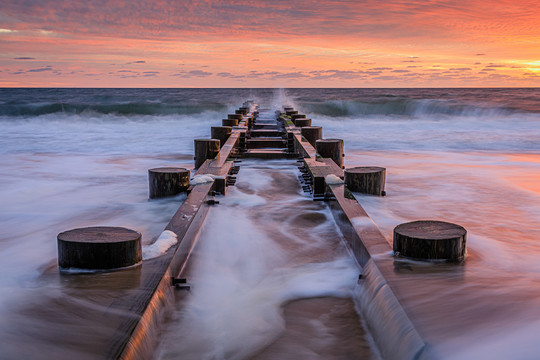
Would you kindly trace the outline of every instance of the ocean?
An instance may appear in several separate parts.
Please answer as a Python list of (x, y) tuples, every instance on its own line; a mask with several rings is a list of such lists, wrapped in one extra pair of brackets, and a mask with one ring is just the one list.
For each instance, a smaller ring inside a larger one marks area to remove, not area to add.
[[(68, 322), (57, 299), (87, 306), (90, 311), (96, 311), (91, 300), (78, 295), (71, 281), (57, 275), (56, 234), (73, 228), (100, 225), (123, 226), (141, 231), (145, 247), (157, 238), (185, 196), (148, 201), (147, 169), (162, 166), (193, 167), (193, 138), (210, 137), (210, 126), (217, 126), (248, 98), (265, 107), (278, 109), (289, 103), (323, 129), (324, 138), (343, 138), (345, 145), (345, 166), (382, 166), (387, 168), (386, 198), (355, 195), (390, 242), (395, 225), (422, 218), (455, 222), (468, 229), (468, 258), (464, 265), (441, 274), (427, 272), (417, 282), (407, 299), (410, 313), (418, 315), (438, 355), (447, 359), (508, 358), (534, 358), (540, 349), (535, 335), (540, 332), (540, 115), (540, 89), (534, 88), (457, 89), (0, 89), (0, 195), (0, 340), (1, 358), (95, 358), (88, 335), (104, 331), (96, 321), (81, 325), (84, 316), (69, 314), (74, 323)], [(278, 309), (291, 300), (332, 295), (344, 299), (348, 284), (329, 281), (327, 288), (317, 290), (317, 276), (342, 271), (353, 274), (344, 248), (325, 258), (299, 252), (293, 263), (304, 289), (296, 279), (268, 273), (274, 267), (256, 260), (227, 273), (236, 265), (201, 259), (193, 268), (221, 269), (231, 287), (241, 289), (263, 278), (275, 280), (259, 291), (226, 306), (231, 314), (256, 305), (245, 327), (224, 338), (225, 328), (218, 328), (214, 338), (198, 339), (171, 351), (159, 347), (156, 358), (172, 358), (199, 340), (200, 348), (190, 350), (194, 358), (272, 358), (259, 352), (284, 332), (283, 316)], [(268, 178), (275, 178), (273, 171), (280, 168), (290, 185), (296, 171), (282, 162), (270, 163), (262, 170), (257, 162), (248, 164), (238, 176), (239, 185), (228, 201), (238, 214), (234, 217), (217, 209), (208, 216), (235, 229), (254, 211), (261, 216), (248, 223), (247, 234), (233, 246), (246, 257), (259, 258), (262, 249), (249, 242), (262, 230), (270, 233), (280, 222), (263, 214), (287, 211), (290, 202), (299, 203), (320, 222), (320, 236), (308, 240), (322, 249), (326, 239), (340, 237), (324, 204), (310, 205), (300, 193), (282, 200), (279, 211), (271, 204)], [(292, 223), (284, 223), (283, 237), (298, 245), (307, 246), (308, 235)], [(260, 296), (276, 290), (276, 280), (290, 285), (261, 307)], [(264, 331), (253, 332), (248, 322), (259, 315), (269, 325)], [(284, 257), (282, 251), (265, 243), (264, 251), (271, 261)], [(448, 313), (438, 313), (429, 304), (442, 300), (449, 301)], [(369, 334), (360, 336), (366, 343), (349, 338), (350, 348), (369, 347)], [(172, 334), (179, 331), (171, 325), (163, 340), (167, 345), (178, 343)], [(437, 283), (451, 280), (455, 291), (440, 293)], [(202, 230), (201, 244), (215, 237), (215, 227)], [(81, 332), (66, 344), (58, 340), (72, 332)], [(227, 344), (227, 349), (200, 350), (216, 343)], [(315, 269), (300, 257), (326, 265)], [(279, 262), (284, 270), (294, 266)], [(321, 351), (320, 358), (332, 358)], [(256, 274), (246, 279), (245, 273)]]

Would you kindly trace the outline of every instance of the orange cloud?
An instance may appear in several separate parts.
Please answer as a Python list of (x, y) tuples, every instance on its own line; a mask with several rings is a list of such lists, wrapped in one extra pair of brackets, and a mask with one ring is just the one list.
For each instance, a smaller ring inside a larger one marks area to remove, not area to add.
[[(332, 86), (358, 87), (391, 86), (538, 86), (538, 66), (527, 65), (535, 62), (540, 51), (540, 18), (535, 1), (473, 0), (467, 2), (404, 0), (329, 1), (317, 2), (302, 0), (293, 2), (273, 1), (200, 1), (144, 0), (135, 2), (98, 0), (86, 3), (63, 0), (44, 0), (40, 2), (5, 0), (0, 11), (0, 41), (3, 49), (0, 61), (2, 83), (23, 86), (47, 86), (52, 83), (64, 86), (225, 86)], [(429, 68), (437, 64), (442, 71), (435, 75)], [(118, 73), (123, 67), (134, 73)], [(421, 67), (413, 67), (410, 63), (421, 63)]]

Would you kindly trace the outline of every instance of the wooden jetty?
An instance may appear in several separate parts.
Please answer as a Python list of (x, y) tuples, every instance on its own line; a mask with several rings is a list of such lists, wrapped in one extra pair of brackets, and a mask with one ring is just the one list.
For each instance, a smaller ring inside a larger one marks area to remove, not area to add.
[[(311, 194), (314, 201), (326, 201), (332, 210), (335, 219), (362, 270), (355, 302), (359, 304), (367, 325), (384, 359), (430, 359), (434, 357), (403, 306), (398, 296), (400, 290), (399, 275), (395, 270), (391, 244), (382, 234), (344, 183), (343, 155), (343, 141), (339, 139), (321, 139), (323, 128), (311, 126), (311, 120), (286, 105), (283, 110), (260, 109), (254, 102), (248, 101), (233, 114), (223, 121), (223, 130), (211, 130), (220, 136), (218, 149), (214, 152), (215, 140), (207, 139), (210, 147), (206, 147), (204, 139), (196, 139), (195, 161), (197, 169), (188, 190), (188, 196), (165, 228), (178, 236), (178, 243), (158, 258), (144, 261), (139, 272), (140, 282), (136, 293), (119, 294), (108, 305), (111, 312), (129, 309), (132, 316), (120, 318), (115, 335), (106, 347), (104, 358), (125, 359), (150, 358), (157, 343), (156, 335), (167, 311), (167, 306), (173, 302), (175, 288), (186, 281), (182, 277), (201, 226), (210, 207), (216, 203), (214, 195), (227, 193), (227, 188), (234, 184), (239, 162), (242, 158), (277, 159), (283, 158), (297, 159), (304, 191)], [(370, 184), (370, 188), (376, 187), (377, 195), (383, 195), (384, 179), (382, 175), (382, 184)]]

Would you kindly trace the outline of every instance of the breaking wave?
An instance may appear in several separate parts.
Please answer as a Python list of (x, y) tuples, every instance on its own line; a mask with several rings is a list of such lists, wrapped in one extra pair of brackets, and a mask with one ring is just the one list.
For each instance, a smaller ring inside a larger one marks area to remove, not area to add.
[(55, 102), (33, 103), (22, 103), (8, 102), (0, 105), (0, 116), (38, 116), (56, 113), (77, 114), (83, 114), (88, 113), (97, 114), (138, 115), (188, 115), (199, 114), (207, 111), (226, 112), (229, 106), (221, 103), (211, 103), (191, 104), (169, 103), (146, 101), (140, 101), (138, 102), (112, 103), (110, 104)]
[(488, 107), (476, 105), (459, 103), (445, 100), (425, 99), (388, 98), (372, 101), (340, 100), (334, 100), (322, 102), (305, 102), (297, 104), (304, 112), (332, 117), (370, 116), (371, 115), (386, 115), (409, 116), (415, 117), (427, 115), (462, 116), (493, 117), (505, 116), (521, 111), (507, 107)]

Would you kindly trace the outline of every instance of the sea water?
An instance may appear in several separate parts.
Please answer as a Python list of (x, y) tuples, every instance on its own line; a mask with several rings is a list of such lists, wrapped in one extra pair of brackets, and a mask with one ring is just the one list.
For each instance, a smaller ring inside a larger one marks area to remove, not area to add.
[[(418, 321), (442, 358), (534, 358), (539, 349), (533, 335), (540, 330), (540, 271), (538, 259), (540, 255), (540, 89), (127, 89), (1, 89), (0, 94), (0, 168), (0, 273), (0, 347), (8, 358), (21, 354), (35, 358), (72, 355), (84, 358), (87, 348), (62, 344), (54, 311), (48, 313), (28, 311), (45, 299), (70, 296), (63, 283), (46, 275), (56, 272), (56, 234), (72, 228), (99, 225), (125, 226), (142, 232), (144, 246), (148, 246), (158, 237), (183, 198), (148, 201), (147, 168), (172, 165), (192, 168), (192, 139), (209, 136), (209, 126), (221, 125), (221, 119), (248, 99), (276, 109), (287, 102), (313, 119), (313, 124), (323, 126), (323, 137), (345, 139), (346, 167), (373, 165), (387, 167), (387, 198), (356, 195), (390, 242), (394, 225), (418, 219), (437, 219), (459, 223), (468, 229), (468, 259), (463, 267), (429, 271), (407, 278), (409, 311)], [(273, 263), (283, 261), (280, 247), (259, 237), (274, 219), (250, 219), (248, 206), (260, 207), (271, 206), (271, 196), (240, 188), (229, 200), (237, 216), (218, 212), (211, 214), (216, 224), (229, 223), (233, 228), (243, 222), (256, 241), (248, 246), (235, 243), (245, 257), (269, 254), (261, 263), (239, 265), (240, 275), (233, 264), (200, 265), (213, 257), (209, 242), (200, 241), (200, 261), (193, 264), (193, 276), (211, 285), (214, 280), (205, 273), (222, 269), (225, 296), (246, 285), (237, 282), (237, 276), (248, 276), (247, 284), (262, 283), (261, 287), (247, 293), (252, 298), (240, 299), (231, 307), (261, 302), (250, 311), (263, 316), (268, 326), (255, 331), (241, 327), (230, 335), (219, 327), (209, 337), (217, 346), (212, 354), (248, 358), (259, 353), (287, 331), (281, 308), (293, 300), (333, 294), (342, 296), (348, 285), (324, 281), (332, 289), (318, 292), (309, 286), (317, 280), (309, 275), (352, 269), (340, 255), (316, 261), (324, 268), (293, 262), (291, 271), (282, 275)], [(314, 212), (320, 213), (321, 234), (330, 234), (332, 222), (323, 206)], [(290, 244), (303, 248), (307, 235), (301, 232), (287, 237)], [(231, 336), (241, 342), (245, 333), (253, 334), (247, 345), (227, 348)], [(437, 283), (445, 280), (455, 284), (451, 292), (438, 293)], [(450, 306), (443, 312), (435, 304), (444, 299)], [(217, 229), (210, 227), (201, 234), (210, 238)], [(99, 324), (88, 322), (89, 331), (99, 331)], [(407, 272), (417, 264), (406, 264), (398, 271)], [(193, 297), (210, 292), (203, 287), (200, 293), (193, 290)], [(286, 289), (276, 287), (273, 282), (290, 284)], [(261, 185), (270, 170), (262, 170)], [(166, 358), (169, 353), (161, 347), (160, 354)], [(217, 315), (208, 312), (208, 322)]]

